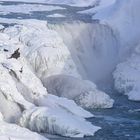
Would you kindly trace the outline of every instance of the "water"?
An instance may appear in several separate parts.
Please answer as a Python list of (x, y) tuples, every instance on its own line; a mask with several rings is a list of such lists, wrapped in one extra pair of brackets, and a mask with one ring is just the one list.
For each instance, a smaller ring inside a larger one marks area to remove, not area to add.
[[(115, 99), (115, 103), (113, 108), (111, 109), (97, 109), (91, 110), (89, 111), (96, 115), (95, 116), (94, 118), (90, 118), (89, 121), (93, 123), (95, 125), (100, 126), (103, 128), (101, 130), (96, 133), (94, 137), (76, 138), (66, 138), (64, 137), (45, 134), (42, 134), (53, 140), (140, 140), (140, 112), (139, 112), (135, 110), (140, 109), (140, 102), (136, 102), (128, 101), (126, 97), (119, 94), (114, 91), (109, 94)], [(51, 24), (57, 24), (67, 22), (80, 21), (92, 23), (90, 22), (95, 22), (97, 21), (92, 21), (91, 16), (91, 15), (78, 14), (77, 12), (83, 10), (90, 8), (91, 7), (83, 8), (73, 7), (65, 5), (61, 7), (65, 8), (65, 9), (43, 12), (38, 11), (32, 12), (29, 14), (14, 13), (10, 13), (5, 15), (0, 14), (0, 18), (4, 18), (13, 19), (11, 18), (20, 19), (33, 19), (46, 20)], [(54, 14), (56, 13), (65, 15), (65, 17), (59, 18), (48, 18), (47, 15)], [(25, 3), (15, 2), (2, 2), (0, 4), (5, 5), (14, 5), (18, 6), (19, 4), (23, 4)], [(6, 22), (3, 26), (7, 26)], [(56, 5), (59, 6), (61, 5)]]
[(140, 112), (136, 110), (140, 108), (140, 102), (136, 102), (128, 101), (127, 97), (124, 96), (117, 93), (114, 93), (113, 98), (115, 99), (115, 103), (113, 108), (111, 109), (101, 109), (89, 110), (96, 116), (93, 118), (87, 119), (95, 125), (100, 126), (103, 128), (97, 132), (94, 137), (76, 138), (66, 138), (58, 136), (54, 136), (45, 134), (45, 136), (46, 136), (52, 140), (140, 140)]

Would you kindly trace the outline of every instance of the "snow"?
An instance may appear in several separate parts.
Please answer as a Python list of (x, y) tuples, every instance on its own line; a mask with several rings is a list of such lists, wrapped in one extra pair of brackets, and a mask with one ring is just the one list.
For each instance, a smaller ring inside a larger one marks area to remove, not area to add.
[(109, 7), (115, 3), (117, 1), (115, 0), (99, 0), (96, 2), (96, 6), (87, 10), (81, 11), (77, 13), (87, 14), (91, 14), (92, 15), (96, 13), (98, 14), (99, 11), (100, 13), (100, 10), (105, 9), (106, 9), (105, 12), (109, 9)]
[(61, 18), (66, 17), (64, 15), (60, 14), (55, 14), (51, 15), (46, 16), (48, 17), (57, 18)]
[(56, 76), (51, 76), (47, 78), (42, 80), (45, 87), (47, 88), (48, 92), (48, 93), (56, 95), (60, 97), (65, 97), (69, 99), (75, 100), (77, 104), (78, 104), (85, 108), (110, 108), (112, 107), (114, 102), (108, 95), (103, 92), (99, 91), (96, 86), (92, 82), (75, 78), (71, 76), (61, 75), (54, 75)]
[[(74, 101), (48, 94), (47, 89), (43, 85), (41, 79), (48, 76), (64, 72), (70, 75), (81, 78), (80, 74), (77, 72), (76, 67), (74, 63), (66, 46), (64, 45), (62, 40), (55, 31), (48, 29), (46, 22), (42, 21), (28, 20), (13, 26), (12, 26), (5, 29), (1, 31), (0, 36), (0, 75), (1, 73), (0, 83), (1, 97), (0, 95), (1, 103), (0, 110), (3, 114), (4, 120), (10, 123), (12, 122), (37, 132), (48, 132), (52, 134), (58, 134), (63, 136), (76, 137), (82, 137), (86, 135), (94, 135), (95, 132), (101, 128), (96, 126), (95, 126), (88, 122), (85, 118), (93, 117), (93, 115), (87, 111), (77, 105)], [(44, 67), (49, 72), (49, 67), (51, 67), (50, 74), (44, 73)], [(66, 68), (60, 67), (65, 65), (66, 61), (68, 66), (69, 64), (71, 68), (70, 70), (66, 65)], [(39, 62), (43, 62), (45, 58), (45, 62), (41, 67)], [(20, 127), (16, 125), (13, 126), (20, 130)], [(15, 56), (15, 51), (18, 54), (18, 57)], [(9, 135), (4, 132), (6, 137)], [(7, 110), (4, 110), (5, 106), (7, 107)], [(39, 72), (37, 67), (40, 67)], [(55, 73), (51, 72), (55, 70)], [(48, 56), (45, 54), (49, 54)]]
[(0, 25), (0, 30), (4, 28), (4, 26)]
[[(47, 132), (51, 134), (56, 134), (69, 137), (78, 137), (89, 136), (93, 135), (96, 131), (100, 129), (100, 127), (93, 126), (91, 123), (85, 121), (83, 118), (79, 117), (76, 116), (67, 112), (62, 108), (58, 107), (55, 107), (55, 110), (51, 108), (44, 107), (40, 108), (36, 108), (29, 110), (25, 111), (22, 116), (20, 120), (20, 124), (25, 127), (30, 128), (30, 130), (41, 132)], [(30, 122), (27, 120), (31, 120)]]
[(83, 79), (87, 79), (94, 82), (99, 85), (104, 82), (105, 87), (111, 80), (111, 76), (112, 72), (113, 72), (118, 60), (118, 41), (112, 30), (109, 26), (96, 23), (95, 23), (94, 23), (72, 22), (74, 23), (66, 23), (59, 25), (50, 25), (49, 27), (57, 31), (59, 36), (61, 36), (65, 45), (67, 46), (70, 52), (74, 62), (75, 63), (77, 67), (77, 71), (79, 72)]
[(94, 117), (94, 115), (89, 112), (78, 106), (77, 105), (73, 100), (69, 100), (65, 98), (60, 98), (56, 96), (49, 94), (48, 94), (47, 98), (38, 98), (40, 99), (36, 100), (36, 104), (40, 106), (44, 106), (51, 107), (59, 106), (63, 107), (63, 110), (64, 108), (67, 112), (71, 112), (71, 113), (81, 117), (86, 118)]
[(132, 1), (134, 0), (117, 0), (116, 2), (108, 7), (102, 9), (97, 12), (93, 18), (94, 19), (99, 19), (103, 25), (104, 24), (109, 25), (114, 31), (119, 40), (120, 44), (120, 52), (119, 50), (120, 55), (120, 59), (124, 59), (129, 56), (130, 56), (130, 52), (133, 48), (139, 41), (140, 31), (139, 26), (140, 22), (139, 11), (140, 1), (138, 0)]
[(22, 14), (20, 13), (27, 14), (31, 14), (32, 12), (39, 11), (48, 11), (59, 10), (66, 9), (58, 6), (43, 5), (35, 4), (19, 4), (21, 5), (16, 6), (18, 5), (0, 5), (0, 14), (4, 14), (4, 15), (12, 13), (18, 13)]
[(25, 140), (29, 139), (40, 140), (47, 140), (49, 139), (45, 138), (42, 136), (38, 134), (27, 129), (26, 129), (14, 124), (7, 123), (4, 121), (4, 117), (0, 111), (0, 139), (5, 140), (10, 140), (8, 139), (13, 140)]
[[(60, 1), (56, 0), (16, 0), (17, 2), (21, 2), (36, 3), (43, 3), (52, 4), (69, 5), (79, 7), (84, 7), (94, 5), (96, 2), (96, 0), (66, 0), (68, 1), (64, 0), (58, 0)], [(12, 0), (2, 0), (5, 1), (14, 1)]]
[(24, 44), (25, 46), (23, 50), (27, 58), (33, 67), (37, 75), (41, 80), (43, 76), (44, 77), (45, 77), (61, 73), (71, 75), (76, 77), (80, 77), (79, 72), (78, 74), (77, 69), (71, 57), (71, 55), (67, 47), (57, 33), (53, 30), (48, 29), (47, 27), (47, 23), (42, 21), (33, 20), (31, 21), (27, 21), (24, 26), (18, 25), (12, 28), (8, 28), (4, 31), (12, 37), (16, 37), (19, 38), (20, 42)]
[(32, 132), (27, 129), (26, 129), (14, 124), (10, 124), (3, 121), (2, 115), (0, 112), (0, 139), (3, 140), (10, 140), (8, 139), (13, 140), (25, 140), (29, 139), (38, 140), (47, 140), (49, 139), (45, 138), (42, 136), (34, 132)]
[(131, 57), (127, 59), (127, 60), (123, 62), (118, 65), (115, 72), (114, 71), (115, 87), (119, 92), (126, 94), (124, 95), (127, 95), (130, 100), (139, 101), (140, 101), (140, 86), (139, 88), (140, 82), (140, 75), (139, 77), (140, 69), (140, 45), (138, 44), (135, 48), (135, 50)]
[[(99, 23), (92, 24), (86, 23), (77, 23), (51, 26), (45, 21), (8, 19), (0, 18), (1, 22), (10, 23), (17, 23), (16, 25), (10, 26), (5, 29), (1, 25), (0, 42), (0, 113), (0, 128), (1, 126), (0, 135), (1, 139), (8, 138), (8, 136), (18, 139), (20, 138), (27, 139), (27, 136), (33, 138), (35, 134), (37, 140), (44, 138), (24, 128), (17, 126), (20, 125), (34, 131), (62, 135), (62, 136), (75, 137), (92, 136), (100, 127), (95, 126), (86, 120), (85, 118), (93, 117), (95, 116), (82, 108), (109, 108), (113, 106), (114, 101), (105, 93), (99, 90), (95, 84), (85, 79), (88, 79), (100, 84), (103, 80), (106, 84), (112, 75), (111, 75), (115, 68), (116, 64), (118, 64), (114, 73), (113, 74), (116, 90), (127, 95), (130, 100), (140, 101), (140, 75), (140, 52), (139, 41), (140, 31), (139, 27), (140, 23), (139, 12), (140, 0), (116, 0), (103, 0), (96, 3), (96, 7), (84, 12), (92, 14), (93, 12), (93, 19), (99, 20)], [(74, 6), (88, 6), (94, 3), (96, 1), (89, 1), (79, 0), (77, 1), (59, 1), (59, 4), (66, 4)], [(10, 58), (12, 55), (19, 47), (20, 55), (18, 59)], [(14, 12), (14, 6), (11, 8), (7, 8), (3, 5), (5, 12)], [(20, 131), (18, 137), (16, 133), (11, 134), (12, 130), (11, 129), (12, 127)], [(27, 13), (31, 12), (30, 8), (32, 8), (30, 4), (26, 4), (26, 11)], [(48, 3), (57, 3), (53, 0), (49, 0)], [(19, 8), (16, 12), (22, 12)], [(10, 123), (17, 123), (12, 126)], [(27, 130), (27, 134), (23, 133)], [(59, 15), (52, 15), (56, 17)], [(3, 130), (4, 125), (6, 129)]]
[(132, 1), (134, 0), (117, 0), (114, 4), (110, 5), (109, 6), (98, 11), (97, 12), (93, 18), (94, 19), (98, 19), (100, 20), (100, 24), (104, 24), (110, 26), (113, 30), (117, 37), (119, 41), (119, 58), (120, 64), (118, 64), (116, 69), (114, 73), (115, 87), (118, 91), (127, 95), (130, 100), (138, 101), (140, 100), (139, 87), (140, 82), (139, 77), (140, 70), (139, 69), (140, 66), (139, 51), (140, 29), (139, 30), (140, 21), (140, 17), (138, 13), (139, 13), (140, 1), (138, 0)]
[(57, 4), (62, 4), (74, 6), (80, 7), (84, 7), (94, 5), (96, 2), (96, 0), (66, 0), (68, 1), (64, 0), (58, 0), (60, 1), (56, 0), (46, 0), (46, 3)]

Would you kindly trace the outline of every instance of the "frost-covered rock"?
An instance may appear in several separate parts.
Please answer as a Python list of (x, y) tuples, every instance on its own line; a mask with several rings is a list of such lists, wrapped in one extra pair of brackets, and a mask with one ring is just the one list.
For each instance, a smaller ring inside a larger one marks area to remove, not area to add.
[(48, 92), (48, 93), (56, 95), (60, 97), (65, 97), (69, 99), (75, 100), (77, 104), (78, 104), (85, 108), (108, 108), (112, 107), (114, 102), (108, 95), (103, 92), (99, 91), (96, 86), (96, 85), (89, 81), (83, 80), (77, 78), (71, 77), (73, 76), (59, 75), (54, 75), (56, 76), (51, 76), (47, 78), (43, 79), (42, 80), (43, 83), (46, 88), (47, 88)]
[(3, 118), (1, 112), (0, 115), (0, 139), (3, 140), (25, 140), (29, 139), (38, 140), (47, 140), (49, 139), (45, 138), (42, 136), (34, 132), (32, 132), (27, 129), (21, 127), (14, 124), (9, 124), (3, 121)]
[[(45, 107), (31, 109), (24, 112), (20, 120), (20, 124), (23, 126), (28, 128), (34, 131), (41, 132), (47, 132), (51, 134), (56, 134), (64, 136), (73, 137), (78, 137), (89, 136), (94, 135), (95, 132), (101, 128), (99, 127), (93, 126), (92, 124), (86, 121), (81, 117), (78, 117), (72, 114), (65, 111), (66, 110), (58, 106), (54, 109)], [(31, 121), (28, 121), (29, 120)]]

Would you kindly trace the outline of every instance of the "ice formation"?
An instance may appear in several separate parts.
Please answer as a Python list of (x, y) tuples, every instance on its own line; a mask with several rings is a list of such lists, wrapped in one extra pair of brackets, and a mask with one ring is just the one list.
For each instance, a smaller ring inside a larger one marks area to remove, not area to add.
[(123, 62), (118, 65), (115, 72), (114, 71), (115, 87), (119, 92), (126, 94), (124, 95), (127, 95), (130, 100), (139, 101), (140, 101), (140, 74), (139, 76), (140, 72), (140, 45), (137, 45), (135, 50), (131, 57), (127, 59), (127, 60)]
[(34, 132), (30, 131), (27, 129), (21, 127), (17, 125), (13, 124), (6, 123), (3, 119), (3, 117), (1, 113), (0, 114), (0, 139), (3, 140), (25, 140), (29, 139), (38, 140), (47, 140), (49, 139), (45, 138), (42, 136)]
[[(58, 37), (57, 33), (51, 30), (47, 29), (46, 22), (42, 22), (36, 21), (35, 23), (31, 21), (26, 21), (21, 24), (17, 25), (1, 30), (0, 37), (0, 71), (1, 75), (0, 82), (0, 89), (1, 93), (0, 98), (2, 101), (0, 104), (0, 110), (2, 113), (5, 121), (9, 122), (13, 122), (22, 126), (28, 128), (37, 132), (47, 132), (53, 134), (57, 134), (65, 136), (74, 137), (82, 137), (86, 135), (94, 135), (95, 132), (101, 128), (96, 126), (95, 126), (85, 120), (84, 118), (93, 117), (93, 115), (87, 111), (78, 106), (74, 101), (48, 94), (46, 89), (42, 83), (43, 73), (45, 77), (59, 73), (63, 72), (63, 66), (65, 67), (64, 71), (66, 74), (81, 78), (80, 74), (77, 73), (76, 67), (72, 59), (68, 50), (64, 44), (63, 46), (62, 40)], [(42, 58), (39, 52), (44, 53), (44, 58)], [(7, 110), (4, 109), (6, 104)], [(4, 129), (4, 133), (8, 134)], [(64, 66), (65, 62), (68, 65)], [(48, 53), (52, 52), (52, 55)], [(45, 54), (48, 54), (46, 58)], [(44, 73), (48, 71), (50, 73)], [(45, 32), (42, 31), (45, 30)], [(44, 38), (47, 37), (47, 39)]]
[[(35, 3), (42, 3), (53, 4), (57, 4), (61, 5), (59, 4), (65, 5), (69, 5), (79, 7), (84, 7), (93, 5), (99, 0), (66, 0), (68, 1), (64, 0), (58, 0), (60, 1), (56, 0), (15, 0), (19, 2)], [(14, 1), (12, 0), (2, 0), (5, 1)]]
[[(140, 90), (139, 86), (140, 82), (140, 51), (139, 42), (140, 30), (139, 26), (140, 22), (139, 14), (140, 0), (112, 0), (114, 2), (102, 0), (99, 6), (94, 9), (90, 9), (90, 14), (94, 12), (93, 19), (97, 21), (97, 22), (93, 24), (75, 23), (71, 25), (67, 24), (53, 27), (49, 26), (45, 21), (29, 20), (22, 20), (18, 21), (14, 19), (8, 22), (15, 22), (18, 24), (5, 28), (0, 24), (0, 113), (0, 139), (4, 140), (13, 139), (22, 140), (28, 138), (38, 140), (45, 140), (45, 138), (37, 134), (30, 131), (42, 132), (71, 137), (80, 137), (93, 135), (100, 127), (94, 126), (84, 118), (93, 117), (95, 116), (90, 113), (77, 105), (79, 105), (85, 108), (108, 108), (112, 107), (114, 101), (105, 93), (99, 90), (95, 84), (85, 79), (88, 79), (100, 83), (101, 81), (108, 82), (117, 63), (119, 63), (113, 75), (115, 83), (115, 87), (118, 91), (127, 95), (130, 100), (140, 101)], [(79, 6), (73, 1), (66, 1), (71, 5)], [(89, 0), (86, 6), (93, 4), (94, 1)], [(2, 22), (9, 21), (4, 18)], [(77, 33), (73, 32), (76, 27)], [(62, 1), (61, 4), (67, 4)], [(91, 66), (91, 59), (91, 57), (93, 61)], [(50, 0), (50, 2), (54, 2), (54, 0)], [(82, 4), (85, 6), (84, 0)], [(76, 2), (79, 4), (80, 0)]]
[[(52, 86), (53, 84), (54, 83), (59, 87), (65, 90), (57, 90), (58, 93), (49, 92), (52, 94), (56, 95), (61, 92), (63, 93), (59, 96), (65, 97), (71, 99), (77, 98), (75, 101), (81, 105), (86, 107), (93, 108), (101, 107), (104, 108), (109, 108), (113, 106), (113, 101), (109, 96), (102, 92), (98, 90), (93, 86), (88, 86), (94, 84), (88, 84), (91, 82), (85, 82), (84, 80), (80, 80), (84, 76), (79, 74), (77, 68), (80, 64), (81, 63), (75, 65), (74, 59), (72, 57), (67, 47), (63, 42), (63, 40), (59, 37), (58, 33), (53, 30), (54, 29), (47, 28), (47, 26), (43, 21), (42, 24), (39, 21), (39, 27), (37, 20), (34, 24), (26, 23), (25, 27), (19, 25), (12, 28), (11, 27), (6, 29), (5, 32), (6, 33), (10, 35), (10, 37), (17, 37), (25, 46), (23, 50), (24, 53), (31, 64), (37, 75), (43, 82), (44, 86), (48, 89), (51, 88), (51, 90), (56, 90), (56, 86)], [(57, 75), (61, 74), (62, 76), (57, 77), (53, 76), (53, 81), (55, 81), (59, 80), (59, 82), (52, 82), (48, 85), (46, 85), (46, 81), (49, 76)], [(90, 72), (95, 70), (91, 67), (89, 63), (87, 64), (85, 63), (90, 59), (87, 59), (83, 65), (87, 65), (90, 67), (90, 71)], [(90, 99), (90, 104), (85, 105), (83, 104), (89, 102), (89, 94), (85, 94), (86, 92), (90, 93), (90, 97), (92, 97), (91, 101)], [(85, 57), (84, 56), (88, 56), (89, 49), (88, 52), (85, 52), (85, 55), (83, 53), (82, 62)], [(66, 87), (69, 87), (70, 85), (71, 89), (76, 88), (76, 89), (72, 91)], [(110, 41), (107, 43), (110, 44), (115, 41), (114, 39)], [(81, 97), (86, 97), (87, 95), (86, 101)], [(77, 52), (78, 53), (75, 49), (75, 56), (76, 54), (78, 58)], [(66, 91), (67, 96), (62, 94)], [(81, 91), (77, 91), (79, 87), (80, 89), (81, 87)], [(104, 59), (108, 56), (105, 54)], [(107, 57), (105, 63), (109, 58), (110, 57)], [(79, 78), (79, 80), (74, 78), (74, 77)], [(98, 64), (92, 63), (97, 66)], [(72, 85), (72, 82), (76, 83)], [(112, 65), (108, 63), (107, 65)], [(86, 71), (87, 74), (89, 71)], [(109, 34), (111, 34), (110, 31)], [(64, 76), (67, 75), (69, 76)], [(70, 76), (72, 77), (67, 77)], [(73, 96), (72, 98), (70, 97)]]
[(119, 56), (118, 54), (119, 61), (117, 61), (121, 64), (118, 64), (114, 73), (115, 87), (119, 92), (124, 93), (129, 96), (127, 97), (131, 100), (139, 101), (140, 100), (139, 87), (139, 78), (140, 68), (139, 70), (140, 65), (139, 56), (140, 56), (139, 51), (140, 30), (139, 26), (140, 24), (140, 17), (139, 13), (140, 1), (138, 0), (132, 1), (134, 0), (117, 0), (105, 7), (96, 11), (96, 13), (93, 17), (93, 19), (98, 19), (100, 22), (100, 24), (107, 25), (112, 29), (115, 35), (118, 39), (119, 49)]
[(74, 22), (70, 24), (69, 23), (65, 23), (60, 25), (50, 25), (49, 28), (51, 28), (57, 31), (57, 32), (62, 38), (64, 42), (68, 48), (71, 54), (73, 60), (76, 65), (78, 73), (82, 76), (83, 79), (87, 79), (94, 82), (99, 86), (102, 82), (106, 86), (111, 80), (111, 74), (115, 68), (116, 65), (118, 60), (118, 42), (117, 38), (114, 34), (113, 30), (107, 25), (104, 25), (96, 23), (95, 23)]
[(77, 104), (85, 108), (108, 108), (112, 107), (114, 102), (108, 95), (103, 92), (99, 91), (96, 86), (96, 85), (91, 82), (87, 80), (82, 80), (77, 78), (71, 77), (73, 76), (59, 75), (54, 75), (56, 76), (51, 76), (47, 78), (42, 80), (43, 83), (45, 87), (47, 87), (48, 92), (51, 94), (58, 95), (56, 96), (62, 97), (66, 97), (66, 98), (74, 100)]

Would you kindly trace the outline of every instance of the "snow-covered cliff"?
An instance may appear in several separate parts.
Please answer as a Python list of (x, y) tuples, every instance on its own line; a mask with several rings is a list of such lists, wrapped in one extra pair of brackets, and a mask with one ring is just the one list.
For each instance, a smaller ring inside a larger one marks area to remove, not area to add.
[[(1, 102), (0, 110), (3, 115), (5, 121), (9, 122), (13, 122), (34, 131), (39, 132), (45, 132), (53, 134), (57, 134), (65, 136), (74, 137), (82, 137), (85, 135), (94, 135), (95, 132), (101, 128), (96, 126), (95, 126), (85, 120), (84, 118), (93, 117), (93, 115), (87, 111), (83, 109), (76, 104), (78, 104), (86, 108), (108, 108), (112, 107), (114, 101), (104, 92), (100, 92), (92, 82), (82, 80), (82, 76), (78, 73), (77, 68), (67, 47), (57, 33), (53, 30), (48, 28), (46, 22), (34, 20), (28, 20), (20, 22), (16, 25), (2, 29), (0, 35), (0, 57), (0, 70), (1, 76), (0, 80)], [(54, 94), (56, 95), (61, 92), (62, 93), (61, 97), (54, 96), (49, 94)], [(72, 95), (76, 98), (76, 103), (70, 99), (75, 99), (70, 97)], [(63, 93), (69, 90), (69, 93), (63, 96)], [(76, 91), (81, 88), (80, 92)], [(4, 109), (6, 104), (7, 110)], [(70, 88), (74, 90), (70, 92)], [(56, 90), (56, 94), (52, 92)], [(63, 99), (62, 97), (68, 97)], [(75, 85), (70, 84), (71, 82)], [(59, 81), (61, 82), (54, 82)]]
[(106, 7), (98, 11), (97, 12), (93, 18), (95, 19), (99, 19), (101, 24), (104, 24), (110, 26), (119, 39), (119, 59), (121, 63), (117, 67), (115, 72), (114, 73), (115, 84), (115, 88), (120, 92), (124, 93), (129, 96), (129, 99), (139, 101), (140, 99), (139, 85), (140, 81), (139, 77), (140, 71), (140, 62), (139, 60), (140, 56), (139, 51), (140, 31), (139, 24), (140, 26), (140, 17), (139, 13), (140, 1), (138, 0), (116, 0), (113, 4)]

